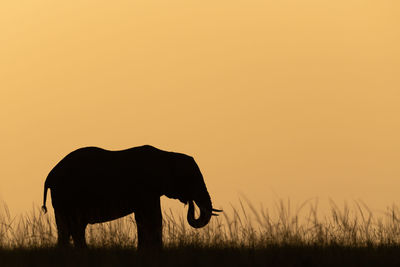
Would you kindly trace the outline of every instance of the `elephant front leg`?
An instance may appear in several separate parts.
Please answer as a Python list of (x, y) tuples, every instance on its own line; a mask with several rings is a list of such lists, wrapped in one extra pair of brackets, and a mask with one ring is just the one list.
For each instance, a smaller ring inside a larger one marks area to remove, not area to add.
[(139, 250), (151, 248), (156, 249), (162, 249), (162, 216), (161, 212), (160, 199), (158, 198), (148, 202), (135, 212), (135, 217), (137, 226), (138, 246)]

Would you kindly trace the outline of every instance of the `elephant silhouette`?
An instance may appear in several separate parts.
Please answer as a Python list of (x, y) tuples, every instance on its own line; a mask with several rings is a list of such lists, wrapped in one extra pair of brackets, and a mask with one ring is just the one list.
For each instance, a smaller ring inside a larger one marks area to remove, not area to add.
[[(193, 228), (201, 228), (208, 224), (212, 216), (223, 210), (214, 209), (200, 170), (194, 159), (190, 156), (180, 153), (164, 151), (148, 145), (123, 150), (111, 151), (96, 147), (86, 147), (75, 150), (63, 158), (49, 173), (44, 184), (43, 211), (47, 212), (46, 204), (47, 190), (51, 190), (52, 205), (54, 210), (58, 234), (58, 246), (68, 246), (71, 235), (76, 247), (86, 247), (85, 230), (87, 225), (109, 221), (134, 213), (137, 225), (138, 249), (149, 248), (162, 248), (162, 214), (160, 204), (160, 197), (164, 195), (170, 198), (177, 199), (188, 206), (187, 221)], [(199, 218), (195, 218), (193, 201), (200, 208)]]

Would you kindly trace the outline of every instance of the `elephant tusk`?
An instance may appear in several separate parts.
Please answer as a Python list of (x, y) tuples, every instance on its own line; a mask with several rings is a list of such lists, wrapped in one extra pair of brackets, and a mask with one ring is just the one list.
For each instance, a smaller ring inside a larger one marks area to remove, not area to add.
[(212, 211), (219, 212), (223, 212), (223, 210), (220, 210), (212, 208)]

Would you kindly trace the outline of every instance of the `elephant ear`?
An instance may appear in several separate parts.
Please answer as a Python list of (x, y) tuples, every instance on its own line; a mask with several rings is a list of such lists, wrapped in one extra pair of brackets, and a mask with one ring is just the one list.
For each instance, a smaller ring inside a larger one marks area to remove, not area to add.
[(187, 184), (189, 180), (188, 181), (187, 177), (190, 172), (190, 162), (187, 160), (188, 156), (178, 153), (173, 152), (169, 152), (167, 161), (168, 165), (167, 172), (168, 174), (163, 177), (162, 193), (169, 198), (178, 199), (183, 203), (187, 205), (188, 198), (187, 194), (190, 189), (190, 184)]

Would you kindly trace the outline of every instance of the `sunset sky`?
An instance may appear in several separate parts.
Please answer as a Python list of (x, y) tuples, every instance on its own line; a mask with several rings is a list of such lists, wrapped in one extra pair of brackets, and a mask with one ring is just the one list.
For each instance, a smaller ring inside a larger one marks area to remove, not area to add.
[(203, 174), (215, 206), (223, 208), (235, 203), (242, 194), (255, 204), (271, 205), (277, 198), (291, 198), (295, 203), (310, 198), (331, 199), (336, 201), (361, 199), (373, 208), (382, 209), (387, 205), (400, 202), (400, 0), (281, 0), (185, 1), (181, 0), (111, 1), (62, 1), (2, 0), (0, 7), (0, 200), (5, 201), (13, 213), (26, 212), (42, 202), (43, 183), (49, 171), (63, 156), (80, 147), (95, 146), (116, 150), (146, 144), (150, 144), (162, 149), (181, 152), (194, 156)]

